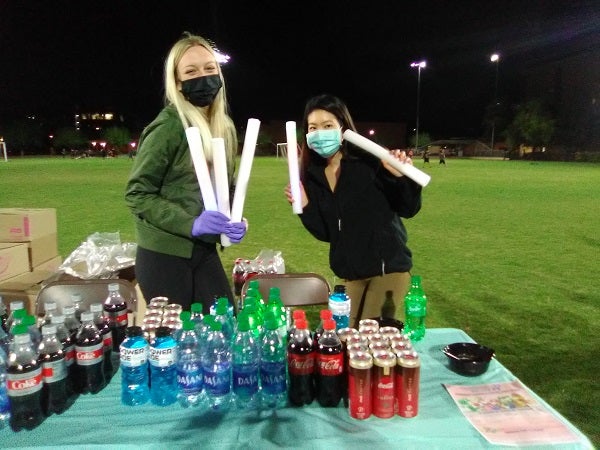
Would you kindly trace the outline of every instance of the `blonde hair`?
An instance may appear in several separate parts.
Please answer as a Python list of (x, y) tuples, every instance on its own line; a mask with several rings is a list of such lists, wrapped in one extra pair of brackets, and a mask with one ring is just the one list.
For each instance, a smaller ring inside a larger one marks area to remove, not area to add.
[(214, 50), (208, 41), (200, 36), (184, 33), (183, 37), (174, 44), (167, 57), (164, 70), (165, 100), (165, 105), (174, 104), (185, 128), (192, 126), (199, 129), (206, 159), (210, 162), (212, 161), (212, 153), (211, 138), (220, 136), (224, 139), (228, 162), (228, 166), (232, 172), (234, 157), (237, 150), (237, 137), (234, 123), (228, 114), (227, 107), (225, 83), (220, 66), (217, 60), (218, 70), (222, 85), (213, 103), (205, 108), (196, 107), (185, 99), (178, 87), (177, 67), (184, 53), (193, 46), (203, 46), (215, 57)]

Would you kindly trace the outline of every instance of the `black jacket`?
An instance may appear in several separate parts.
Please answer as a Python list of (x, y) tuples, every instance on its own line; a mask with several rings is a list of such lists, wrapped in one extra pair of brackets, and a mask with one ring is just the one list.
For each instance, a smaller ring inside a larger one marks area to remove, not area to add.
[(407, 246), (407, 233), (400, 217), (409, 218), (417, 214), (421, 207), (421, 186), (406, 177), (395, 177), (384, 168), (379, 160), (369, 155), (344, 156), (341, 161), (340, 175), (334, 193), (330, 188), (326, 179), (323, 166), (312, 165), (308, 167), (303, 182), (309, 201), (300, 217), (305, 228), (318, 239), (330, 243), (330, 267), (337, 277), (350, 280), (362, 279), (387, 273), (408, 272), (412, 266), (411, 253)]

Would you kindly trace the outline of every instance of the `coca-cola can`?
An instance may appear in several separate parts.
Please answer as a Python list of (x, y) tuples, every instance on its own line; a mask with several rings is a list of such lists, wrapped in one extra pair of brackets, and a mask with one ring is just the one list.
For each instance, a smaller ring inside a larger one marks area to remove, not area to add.
[(396, 382), (396, 403), (395, 408), (398, 415), (402, 417), (409, 418), (417, 416), (418, 412), (420, 376), (420, 359), (416, 351), (411, 350), (397, 353)]
[(353, 336), (348, 336), (346, 339), (346, 346), (350, 346), (351, 344), (358, 343), (362, 344), (366, 347), (368, 347), (369, 341), (367, 337), (368, 336), (358, 335), (351, 335)]
[(373, 354), (379, 351), (386, 351), (391, 350), (388, 343), (385, 341), (374, 341), (376, 342), (371, 342), (369, 345), (369, 351)]
[(388, 338), (388, 339), (394, 336), (399, 335), (401, 334), (400, 330), (396, 327), (388, 326), (384, 327), (380, 327), (379, 332), (381, 334)]
[(356, 343), (348, 344), (346, 348), (346, 352), (348, 356), (352, 353), (361, 352), (369, 352), (369, 348), (368, 345), (362, 342), (354, 342)]
[(369, 341), (369, 343), (379, 342), (388, 343), (388, 338), (382, 334), (380, 333), (372, 333), (374, 334), (367, 335), (367, 337)]
[(177, 317), (172, 316), (174, 317), (169, 317), (165, 319), (163, 319), (162, 324), (163, 327), (167, 327), (171, 329), (172, 330), (176, 330), (182, 328), (182, 321)]
[(144, 315), (146, 316), (149, 315), (153, 315), (162, 316), (163, 314), (163, 308), (164, 307), (160, 306), (161, 307), (155, 305), (147, 307)]
[(360, 333), (360, 328), (363, 327), (367, 326), (368, 327), (374, 327), (378, 329), (379, 329), (379, 322), (376, 321), (378, 320), (370, 319), (361, 319), (359, 322), (359, 331)]
[(345, 344), (349, 336), (356, 336), (360, 335), (359, 331), (357, 329), (349, 327), (345, 327), (338, 330), (337, 331), (338, 336), (343, 345), (344, 344)]
[(167, 297), (160, 296), (151, 298), (149, 303), (149, 307), (154, 305), (162, 308), (163, 307), (169, 304), (169, 300)]
[(163, 316), (162, 312), (156, 312), (156, 310), (153, 310), (153, 312), (149, 312), (147, 311), (144, 315), (143, 321), (144, 320), (158, 320), (158, 321), (162, 320)]
[(349, 361), (348, 382), (349, 410), (349, 415), (356, 419), (366, 419), (372, 415), (372, 399), (371, 376), (373, 361), (372, 357), (368, 352), (359, 352), (351, 353)]
[(163, 311), (164, 314), (176, 314), (178, 317), (182, 310), (182, 305), (174, 303), (171, 303), (164, 306)]
[(378, 351), (373, 354), (373, 371), (372, 396), (373, 414), (378, 417), (383, 418), (388, 418), (393, 417), (395, 412), (394, 408), (395, 400), (395, 368), (397, 363), (397, 359), (395, 354), (387, 349), (382, 351)]
[(397, 355), (400, 353), (407, 351), (412, 351), (413, 349), (412, 344), (409, 342), (401, 341), (391, 342), (391, 348)]

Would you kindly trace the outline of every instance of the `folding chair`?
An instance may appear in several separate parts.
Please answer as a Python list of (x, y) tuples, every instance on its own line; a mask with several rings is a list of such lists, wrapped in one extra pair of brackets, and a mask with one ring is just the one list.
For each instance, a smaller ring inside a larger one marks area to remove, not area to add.
[(271, 287), (279, 287), (281, 299), (285, 306), (302, 306), (328, 304), (330, 291), (330, 287), (325, 278), (318, 274), (310, 273), (267, 274), (257, 274), (245, 282), (242, 288), (242, 299), (244, 296), (249, 286), (249, 282), (253, 280), (257, 280), (259, 284), (259, 290), (264, 299), (268, 299), (269, 291)]

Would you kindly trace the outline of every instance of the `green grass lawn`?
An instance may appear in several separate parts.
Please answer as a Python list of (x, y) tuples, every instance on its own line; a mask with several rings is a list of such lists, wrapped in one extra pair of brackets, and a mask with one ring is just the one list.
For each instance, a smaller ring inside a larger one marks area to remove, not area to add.
[[(598, 330), (600, 295), (598, 264), (600, 244), (600, 165), (593, 164), (511, 161), (458, 160), (448, 158), (446, 167), (439, 167), (436, 161), (424, 170), (433, 176), (430, 185), (424, 189), (422, 210), (415, 218), (406, 221), (414, 260), (413, 273), (422, 275), (424, 288), (429, 298), (427, 325), (431, 327), (454, 327), (464, 329), (477, 341), (493, 347), (499, 360), (537, 393), (589, 436), (596, 446), (600, 443), (600, 391), (597, 380), (600, 367), (600, 340)], [(133, 224), (123, 199), (124, 186), (132, 163), (128, 158), (75, 160), (56, 157), (0, 161), (0, 207), (53, 207), (58, 210), (59, 252), (65, 258), (91, 233), (120, 231), (122, 241), (135, 241)], [(255, 160), (244, 212), (251, 226), (242, 244), (225, 249), (222, 256), (226, 269), (230, 270), (235, 257), (254, 258), (262, 248), (282, 250), (288, 272), (314, 271), (324, 275), (332, 285), (337, 282), (328, 267), (328, 246), (313, 239), (304, 229), (285, 200), (283, 190), (287, 180), (287, 160), (263, 157)]]

